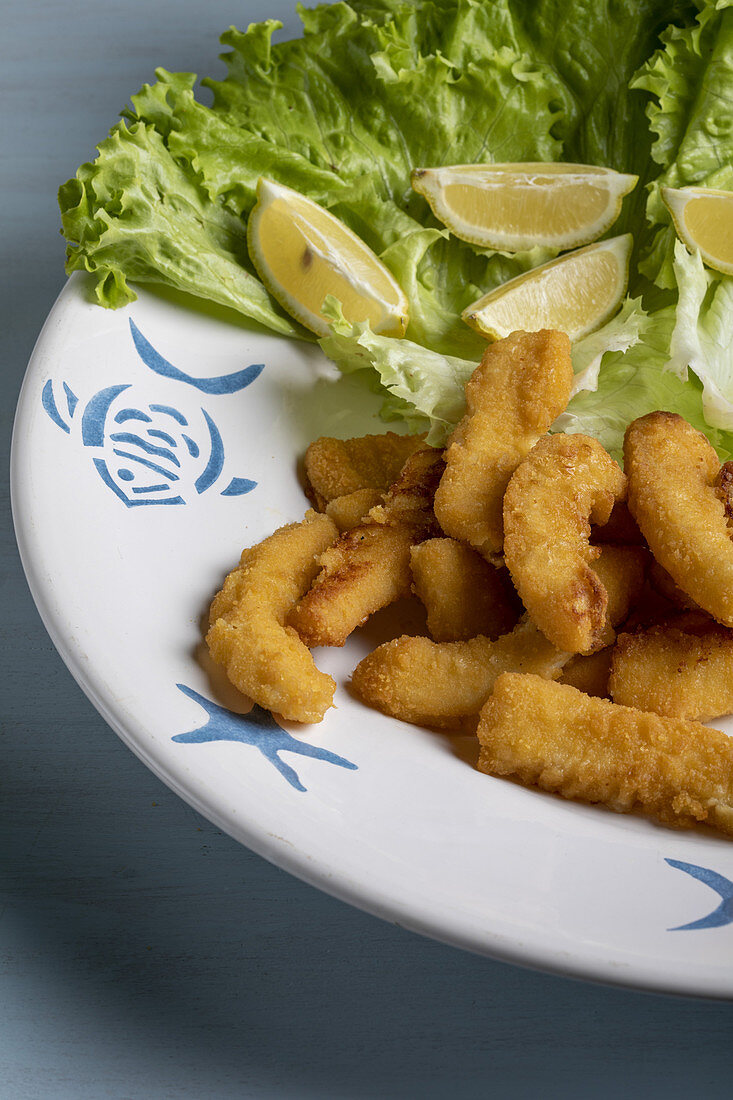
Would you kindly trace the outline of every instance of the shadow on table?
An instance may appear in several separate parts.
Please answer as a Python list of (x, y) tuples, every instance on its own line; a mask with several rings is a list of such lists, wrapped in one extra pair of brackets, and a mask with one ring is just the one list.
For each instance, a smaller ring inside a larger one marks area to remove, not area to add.
[[(588, 1096), (611, 1096), (633, 1081), (638, 1095), (681, 1096), (705, 1083), (706, 1097), (726, 1095), (733, 1005), (656, 997), (572, 982), (483, 959), (412, 935), (324, 896), (259, 859), (211, 826), (159, 783), (113, 736), (70, 680), (37, 627), (22, 641), (65, 714), (62, 726), (44, 701), (26, 697), (9, 726), (2, 759), (3, 801), (2, 890), (7, 911), (0, 927), (6, 1003), (18, 1006), (0, 1044), (13, 1042), (14, 1031), (35, 1035), (39, 1051), (28, 1072), (54, 1075), (62, 1065), (73, 1075), (75, 1098), (96, 1096), (101, 1082), (124, 1082), (124, 1096), (299, 1097), (338, 1098), (485, 1096)], [(25, 1002), (19, 991), (37, 988), (37, 998)]]

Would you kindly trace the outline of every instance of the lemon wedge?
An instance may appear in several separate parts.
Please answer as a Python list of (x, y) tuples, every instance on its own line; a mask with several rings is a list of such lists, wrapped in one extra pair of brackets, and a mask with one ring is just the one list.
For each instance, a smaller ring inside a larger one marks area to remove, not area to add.
[(257, 187), (257, 202), (250, 215), (247, 232), (250, 257), (263, 283), (276, 300), (295, 318), (318, 335), (329, 335), (329, 326), (321, 311), (326, 295), (333, 295), (341, 304), (345, 318), (352, 323), (367, 321), (373, 332), (393, 336), (403, 336), (408, 320), (408, 301), (392, 274), (364, 242), (332, 214), (297, 191), (265, 178), (260, 178)]
[(661, 196), (672, 217), (677, 235), (692, 251), (698, 249), (705, 264), (725, 274), (733, 274), (733, 192), (703, 188), (688, 187), (679, 189), (661, 187)]
[(593, 241), (606, 232), (619, 215), (623, 199), (636, 185), (638, 177), (595, 166), (549, 162), (545, 163), (510, 163), (487, 165), (464, 165), (414, 169), (411, 177), (412, 187), (426, 198), (436, 217), (461, 239), (482, 247), (513, 252), (540, 245), (565, 250)]
[(629, 233), (586, 246), (524, 273), (493, 290), (464, 310), (462, 317), (472, 328), (493, 339), (500, 339), (517, 330), (535, 331), (548, 328), (566, 332), (574, 341), (599, 327), (616, 312), (626, 291), (629, 261), (633, 240)]

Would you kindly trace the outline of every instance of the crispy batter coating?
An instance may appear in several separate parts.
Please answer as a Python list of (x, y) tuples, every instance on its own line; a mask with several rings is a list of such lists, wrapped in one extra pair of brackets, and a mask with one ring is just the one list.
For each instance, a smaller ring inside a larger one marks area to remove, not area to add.
[[(437, 643), (423, 637), (403, 636), (379, 646), (361, 662), (352, 675), (353, 690), (364, 702), (387, 714), (415, 723), (441, 728), (461, 728), (469, 718), (476, 716), (490, 693), (496, 677), (504, 671), (528, 671), (550, 678), (557, 677), (571, 656), (552, 645), (526, 615), (512, 631), (494, 641), (480, 636), (466, 641)], [(599, 560), (608, 592), (611, 623), (617, 625), (624, 620), (643, 583), (644, 554), (637, 548), (604, 547)]]
[(609, 694), (609, 679), (614, 646), (610, 645), (590, 655), (576, 655), (565, 665), (557, 682), (574, 687), (588, 695), (606, 699)]
[(213, 659), (224, 666), (231, 682), (241, 691), (263, 707), (293, 721), (318, 722), (331, 705), (335, 687), (333, 679), (317, 669), (310, 654), (293, 629), (284, 625), (287, 614), (310, 584), (318, 568), (318, 557), (337, 536), (336, 528), (327, 516), (310, 511), (302, 522), (283, 527), (257, 545), (243, 551), (239, 566), (229, 574), (211, 606), (210, 625), (206, 640)]
[(656, 560), (652, 560), (649, 571), (649, 579), (655, 590), (669, 602), (674, 608), (691, 609), (698, 609), (698, 605), (679, 587), (671, 576)]
[(702, 821), (733, 836), (733, 741), (724, 734), (695, 722), (663, 717), (588, 696), (574, 688), (531, 675), (505, 674), (497, 679), (492, 696), (483, 708), (477, 730), (480, 745), (479, 770), (491, 775), (516, 777), (520, 782), (585, 802), (602, 803), (616, 812), (643, 811), (670, 825), (689, 826)]
[(715, 485), (717, 494), (723, 503), (725, 511), (727, 525), (729, 530), (733, 530), (733, 461), (726, 461), (721, 467), (715, 480)]
[(417, 724), (450, 729), (462, 728), (467, 720), (477, 715), (491, 691), (497, 676), (508, 670), (534, 672), (542, 676), (553, 677), (558, 675), (569, 655), (558, 651), (526, 617), (509, 633), (492, 642), (489, 638), (480, 636), (466, 641), (436, 643), (425, 637), (403, 636), (383, 644), (362, 660), (352, 675), (352, 688), (362, 701), (386, 714)]
[(632, 422), (627, 429), (624, 446), (624, 461), (629, 480), (629, 506), (657, 561), (671, 576), (677, 585), (701, 607), (723, 624), (733, 627), (733, 545), (719, 478), (721, 471), (715, 451), (705, 437), (678, 415), (665, 412), (653, 412)]
[(611, 644), (615, 638), (614, 628), (624, 623), (632, 608), (636, 606), (644, 588), (649, 555), (645, 548), (634, 546), (603, 545), (598, 547), (600, 554), (594, 563), (593, 569), (607, 593), (607, 623), (604, 634), (607, 644)]
[(384, 502), (371, 510), (363, 523), (341, 534), (337, 542), (322, 555), (319, 564), (320, 570), (312, 586), (289, 615), (289, 622), (308, 646), (342, 646), (351, 632), (366, 621), (371, 614), (411, 592), (410, 547), (437, 531), (432, 506), (435, 489), (443, 470), (442, 451), (424, 447), (407, 460), (397, 480), (387, 493)]
[(628, 545), (645, 545), (645, 541), (643, 536), (631, 514), (625, 501), (615, 503), (608, 522), (601, 526), (591, 527), (591, 541), (595, 543)]
[(536, 624), (557, 647), (572, 653), (587, 653), (608, 643), (606, 588), (589, 564), (599, 555), (599, 548), (589, 545), (590, 523), (602, 524), (608, 520), (615, 502), (623, 498), (626, 488), (626, 477), (598, 441), (589, 436), (556, 434), (542, 438), (518, 467), (507, 488), (504, 501), (505, 561), (522, 601)]
[(450, 437), (446, 451), (446, 471), (435, 498), (435, 513), (444, 533), (470, 544), (486, 556), (501, 552), (503, 539), (502, 499), (510, 478), (519, 463), (565, 408), (569, 400), (573, 377), (569, 340), (566, 334), (549, 329), (533, 333), (517, 332), (489, 346), (466, 386), (467, 412)]
[(382, 501), (383, 492), (377, 489), (365, 488), (335, 498), (326, 505), (325, 510), (340, 532), (352, 529), (364, 520), (370, 510)]
[(517, 622), (521, 608), (507, 570), (493, 566), (474, 550), (465, 544), (449, 538), (433, 538), (414, 546), (411, 551), (411, 565), (414, 591), (426, 608), (428, 630), (434, 640), (440, 642), (465, 640), (481, 635), (494, 639), (510, 631)]
[(691, 632), (674, 625), (655, 627), (643, 633), (619, 635), (614, 649), (610, 686), (611, 696), (615, 702), (671, 717), (705, 720), (733, 713), (733, 631), (710, 621), (707, 628)]
[(304, 462), (307, 482), (307, 494), (319, 510), (325, 510), (326, 504), (339, 497), (367, 488), (384, 491), (395, 481), (408, 457), (422, 445), (422, 436), (402, 435), (388, 432), (381, 435), (370, 435), (344, 440), (328, 437), (317, 438), (307, 449)]

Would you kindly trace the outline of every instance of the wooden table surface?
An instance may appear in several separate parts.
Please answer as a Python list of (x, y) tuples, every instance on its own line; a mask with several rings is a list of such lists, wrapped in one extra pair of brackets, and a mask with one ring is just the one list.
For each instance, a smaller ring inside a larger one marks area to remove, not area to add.
[[(578, 983), (501, 964), (420, 938), (348, 907), (277, 870), (215, 829), (164, 787), (120, 742), (94, 710), (57, 657), (29, 597), (15, 548), (5, 476), (2, 491), (2, 648), (0, 760), (0, 1100), (299, 1098), (568, 1097), (730, 1097), (733, 1004), (665, 998)], [(214, 73), (218, 32), (274, 13), (263, 0), (129, 0), (117, 5), (90, 0), (7, 2), (3, 3), (2, 88), (2, 439), (7, 453), (16, 395), (36, 336), (65, 276), (54, 191), (92, 152), (130, 93), (152, 77), (154, 65)], [(291, 33), (298, 32), (291, 0), (273, 5)]]

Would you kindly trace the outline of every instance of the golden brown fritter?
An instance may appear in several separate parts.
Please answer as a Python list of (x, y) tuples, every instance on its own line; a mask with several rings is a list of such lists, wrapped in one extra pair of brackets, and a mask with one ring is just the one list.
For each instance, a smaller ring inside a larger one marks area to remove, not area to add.
[(569, 400), (573, 377), (569, 340), (566, 334), (549, 329), (533, 333), (517, 332), (489, 346), (466, 386), (467, 412), (450, 437), (446, 450), (446, 470), (435, 498), (435, 514), (444, 532), (457, 539), (466, 541), (487, 557), (501, 552), (503, 539), (502, 499), (510, 478), (519, 463), (565, 408)]
[(558, 675), (569, 655), (558, 651), (530, 620), (525, 619), (511, 632), (494, 641), (480, 636), (466, 641), (436, 643), (425, 637), (403, 636), (383, 644), (362, 660), (352, 675), (352, 688), (363, 702), (387, 714), (405, 721), (437, 728), (457, 729), (463, 727), (467, 719), (475, 718), (491, 691), (497, 676), (508, 670), (534, 672), (551, 678)]
[(624, 498), (627, 483), (622, 471), (597, 440), (589, 436), (557, 434), (543, 437), (517, 468), (508, 485), (504, 500), (504, 558), (518, 593), (534, 622), (558, 648), (571, 653), (588, 653), (610, 642), (606, 614), (608, 599), (604, 585), (590, 564), (601, 552), (589, 543), (591, 523), (602, 525), (608, 520), (615, 502)]
[(312, 586), (289, 615), (289, 622), (308, 646), (342, 646), (352, 631), (365, 622), (369, 615), (411, 592), (410, 547), (437, 531), (432, 509), (433, 496), (443, 468), (442, 452), (431, 448), (423, 448), (408, 458), (397, 480), (385, 495), (384, 502), (371, 510), (363, 523), (343, 533), (332, 547), (325, 551), (319, 562), (320, 568)]
[(614, 505), (608, 522), (601, 526), (591, 527), (591, 542), (596, 543), (626, 545), (645, 545), (645, 540), (638, 526), (632, 516), (625, 501), (621, 501)]
[(614, 639), (614, 628), (624, 623), (632, 610), (636, 607), (644, 589), (646, 572), (650, 557), (646, 548), (634, 546), (598, 545), (600, 553), (595, 560), (592, 568), (606, 590), (608, 599), (607, 610), (607, 623), (605, 636), (609, 645)]
[(494, 567), (468, 545), (449, 538), (431, 538), (413, 547), (411, 551), (411, 565), (414, 591), (426, 608), (428, 629), (431, 637), (438, 642), (465, 640), (481, 635), (494, 639), (510, 631), (519, 619), (521, 607), (507, 570)]
[(643, 633), (619, 635), (614, 648), (610, 687), (611, 697), (618, 703), (672, 717), (705, 720), (733, 713), (733, 631), (709, 621), (707, 628), (689, 632), (676, 626), (655, 627)]
[(229, 574), (211, 606), (210, 625), (206, 640), (213, 659), (224, 666), (231, 682), (256, 703), (291, 720), (303, 722), (319, 722), (332, 702), (335, 686), (333, 679), (317, 669), (309, 652), (293, 630), (284, 624), (288, 613), (309, 586), (318, 568), (318, 557), (337, 536), (336, 528), (329, 517), (310, 511), (302, 522), (283, 527), (257, 545), (243, 551), (239, 566)]
[(705, 437), (678, 415), (665, 412), (653, 412), (632, 422), (627, 429), (624, 446), (624, 461), (629, 480), (629, 506), (657, 561), (671, 576), (675, 583), (702, 608), (723, 624), (733, 627), (733, 545), (719, 483), (720, 467), (715, 451)]
[(370, 509), (382, 501), (383, 491), (376, 489), (364, 488), (335, 498), (326, 505), (325, 510), (340, 532), (352, 529), (365, 519)]
[[(367, 704), (402, 720), (441, 728), (461, 728), (468, 719), (476, 716), (490, 693), (496, 677), (504, 671), (527, 671), (551, 678), (557, 677), (572, 655), (553, 646), (531, 620), (526, 617), (510, 632), (493, 641), (481, 636), (466, 641), (437, 643), (423, 637), (402, 636), (378, 647), (361, 662), (352, 675), (354, 692)], [(637, 548), (604, 547), (599, 560), (608, 589), (608, 605), (612, 624), (617, 625), (624, 620), (643, 582), (644, 554)]]
[(568, 798), (605, 805), (616, 812), (644, 811), (668, 825), (689, 826), (701, 821), (733, 836), (733, 741), (724, 734), (695, 722), (663, 717), (589, 696), (569, 686), (558, 684), (538, 676), (507, 673), (497, 679), (492, 695), (481, 712), (477, 733), (480, 744), (479, 770), (494, 776), (509, 776)]
[(675, 608), (696, 610), (698, 606), (692, 598), (682, 591), (670, 575), (656, 560), (652, 560), (649, 570), (649, 580), (655, 590), (669, 602)]
[(307, 482), (307, 495), (322, 512), (330, 501), (362, 489), (377, 489), (383, 492), (394, 482), (408, 457), (422, 445), (422, 436), (402, 435), (388, 432), (381, 435), (370, 435), (344, 440), (327, 437), (316, 439), (307, 449), (304, 462)]
[(610, 645), (590, 655), (576, 655), (565, 665), (559, 678), (558, 683), (569, 685), (589, 695), (606, 699), (609, 695), (609, 679), (614, 646)]

